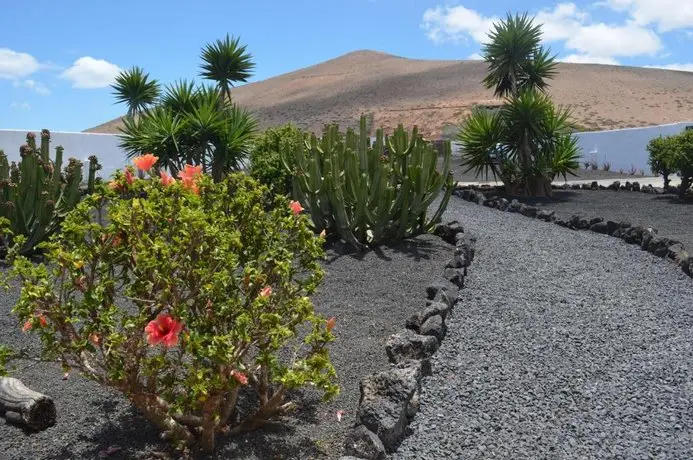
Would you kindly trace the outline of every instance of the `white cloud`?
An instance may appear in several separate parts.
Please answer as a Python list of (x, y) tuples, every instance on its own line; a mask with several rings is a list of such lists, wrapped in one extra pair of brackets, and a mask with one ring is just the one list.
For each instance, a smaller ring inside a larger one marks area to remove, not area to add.
[(674, 63), (676, 64), (658, 65), (649, 65), (644, 67), (653, 68), (671, 70), (675, 70), (689, 72), (693, 72), (693, 63), (688, 63), (682, 64)]
[(102, 88), (110, 85), (121, 70), (118, 66), (105, 60), (93, 58), (89, 56), (85, 56), (76, 60), (71, 67), (60, 74), (61, 78), (71, 81), (73, 88)]
[(562, 62), (573, 63), (588, 64), (586, 63), (596, 64), (619, 65), (620, 63), (616, 59), (609, 57), (604, 57), (596, 56), (585, 54), (572, 54), (558, 60)]
[(469, 36), (477, 42), (483, 42), (487, 40), (487, 34), (498, 18), (492, 17), (485, 17), (474, 11), (460, 5), (455, 7), (445, 6), (446, 7), (439, 6), (427, 9), (424, 13), (422, 27), (426, 32), (427, 37), (436, 43), (467, 41)]
[(663, 48), (663, 44), (659, 36), (651, 30), (635, 25), (614, 26), (601, 23), (581, 27), (577, 33), (568, 39), (565, 44), (566, 48), (575, 50), (581, 53), (604, 57), (625, 56), (653, 55)]
[[(535, 24), (542, 24), (543, 39), (545, 43), (562, 42), (569, 55), (564, 60), (570, 59), (570, 62), (588, 62), (617, 64), (617, 57), (653, 56), (665, 48), (659, 35), (645, 25), (629, 21), (610, 24), (594, 21), (586, 11), (580, 9), (574, 2), (563, 2), (551, 8), (541, 10), (534, 15)], [(431, 40), (437, 43), (446, 42), (458, 42), (471, 39), (478, 43), (488, 42), (488, 33), (498, 19), (494, 17), (487, 17), (476, 11), (459, 5), (452, 7), (436, 6), (425, 11), (421, 26)], [(611, 8), (625, 8), (632, 2), (641, 2), (650, 0), (608, 0)]]
[(14, 87), (18, 88), (22, 87), (34, 90), (37, 94), (42, 95), (49, 95), (51, 92), (43, 83), (30, 79), (23, 80), (15, 79), (12, 83)]
[(483, 56), (481, 54), (477, 53), (473, 53), (466, 58), (469, 60), (484, 60)]
[(574, 3), (560, 3), (552, 10), (546, 9), (539, 11), (535, 17), (535, 24), (542, 24), (543, 40), (549, 42), (554, 41), (565, 40), (577, 34), (585, 22), (589, 17), (587, 13), (580, 11)]
[(640, 25), (656, 25), (659, 32), (666, 32), (678, 29), (693, 27), (693, 3), (689, 0), (608, 0), (599, 4), (605, 5), (617, 11), (627, 12), (635, 24)]
[(13, 102), (10, 105), (11, 108), (15, 108), (25, 110), (30, 110), (30, 105), (26, 102), (21, 103)]
[(32, 56), (26, 53), (14, 51), (8, 48), (0, 48), (0, 78), (5, 79), (14, 79), (27, 76), (37, 71), (40, 67), (39, 62)]

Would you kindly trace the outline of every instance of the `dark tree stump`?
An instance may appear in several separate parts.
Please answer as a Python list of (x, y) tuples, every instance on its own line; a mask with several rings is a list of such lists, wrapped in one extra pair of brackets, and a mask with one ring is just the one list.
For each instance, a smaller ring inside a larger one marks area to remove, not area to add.
[(28, 388), (18, 379), (9, 377), (0, 378), (0, 415), (4, 416), (7, 421), (12, 423), (21, 424), (35, 430), (43, 430), (55, 424), (56, 418), (56, 409), (53, 400), (49, 397)]

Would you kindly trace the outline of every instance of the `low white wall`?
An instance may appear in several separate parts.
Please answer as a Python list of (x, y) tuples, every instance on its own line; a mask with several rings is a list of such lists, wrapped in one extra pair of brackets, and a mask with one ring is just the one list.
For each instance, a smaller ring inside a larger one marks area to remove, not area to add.
[[(103, 168), (97, 174), (103, 178), (107, 178), (118, 169), (122, 168), (128, 161), (124, 151), (118, 147), (119, 141), (117, 135), (105, 134), (70, 132), (51, 132), (51, 140), (50, 144), (51, 158), (55, 156), (55, 148), (60, 145), (64, 146), (63, 164), (67, 164), (67, 159), (72, 157), (87, 162), (89, 156), (96, 155)], [(0, 130), (0, 149), (4, 151), (10, 161), (19, 161), (19, 147), (26, 143), (26, 134), (30, 131), (6, 130)], [(37, 137), (37, 145), (40, 144), (40, 130), (33, 130)]]
[(604, 131), (577, 133), (582, 153), (583, 161), (594, 161), (598, 163), (600, 170), (605, 162), (610, 162), (612, 171), (623, 169), (628, 172), (632, 167), (650, 172), (648, 161), (649, 155), (646, 148), (650, 140), (661, 135), (665, 136), (677, 134), (685, 130), (686, 126), (693, 126), (693, 122), (682, 122), (648, 127), (623, 129)]
[[(611, 171), (630, 171), (631, 167), (644, 170), (649, 173), (647, 145), (652, 138), (676, 134), (682, 132), (686, 126), (693, 126), (693, 121), (636, 128), (629, 128), (613, 130), (576, 133), (582, 157), (581, 163), (588, 161), (593, 161), (598, 163), (600, 170), (605, 162), (609, 162), (611, 166)], [(453, 152), (459, 155), (460, 147), (458, 143), (453, 143)]]
[[(693, 126), (693, 121), (638, 128), (632, 128), (604, 131), (576, 133), (582, 153), (582, 161), (596, 161), (599, 165), (600, 169), (605, 162), (610, 162), (612, 172), (621, 169), (628, 171), (633, 167), (649, 172), (647, 145), (651, 139), (660, 135), (665, 136), (682, 132), (686, 126)], [(65, 149), (64, 158), (75, 157), (85, 162), (90, 155), (96, 155), (103, 168), (98, 174), (104, 178), (110, 177), (112, 173), (124, 166), (128, 161), (124, 151), (118, 147), (119, 139), (115, 134), (103, 134), (72, 132), (51, 132), (51, 153), (53, 157), (55, 146), (62, 145)], [(24, 144), (27, 131), (9, 130), (0, 130), (0, 149), (4, 150), (10, 161), (19, 160), (19, 147)], [(453, 143), (453, 154), (458, 155), (460, 148), (458, 144)], [(34, 130), (37, 136), (40, 136), (40, 130)]]

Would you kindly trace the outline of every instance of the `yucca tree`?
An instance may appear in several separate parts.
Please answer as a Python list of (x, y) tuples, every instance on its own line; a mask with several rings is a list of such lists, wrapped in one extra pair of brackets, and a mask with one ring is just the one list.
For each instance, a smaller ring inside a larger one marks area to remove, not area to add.
[[(257, 121), (250, 112), (235, 105), (224, 92), (223, 80), (216, 85), (204, 84), (197, 86), (194, 81), (182, 79), (167, 86), (160, 96), (139, 109), (137, 117), (130, 116), (125, 118), (120, 137), (120, 145), (130, 158), (149, 152), (159, 157), (158, 165), (176, 174), (186, 164), (201, 165), (206, 173), (210, 173), (215, 181), (221, 180), (228, 172), (240, 169), (248, 155), (253, 140), (258, 130)], [(234, 39), (232, 47), (244, 50)], [(217, 41), (217, 44), (229, 42), (228, 37), (226, 41)], [(206, 49), (214, 46), (208, 44)]]
[(230, 100), (233, 84), (239, 82), (246, 82), (252, 75), (252, 71), (255, 66), (252, 60), (252, 56), (247, 50), (247, 45), (240, 45), (240, 37), (231, 37), (227, 34), (226, 39), (220, 39), (205, 46), (202, 51), (201, 56), (202, 62), (200, 66), (201, 70), (199, 74), (203, 78), (214, 81), (217, 85), (224, 99)]
[(569, 109), (555, 106), (545, 91), (548, 87), (548, 80), (555, 75), (556, 62), (548, 50), (541, 47), (542, 28), (525, 15), (508, 15), (507, 19), (495, 25), (489, 36), (490, 42), (483, 47), (484, 60), (488, 65), (488, 74), (483, 81), (484, 85), (505, 100), (503, 106), (496, 112), (477, 109), (461, 123), (456, 139), (462, 146), (463, 165), (481, 175), (490, 172), (504, 183), (509, 193), (542, 196), (551, 196), (551, 181), (558, 175), (566, 176), (579, 167), (579, 151), (576, 138), (570, 134), (572, 126)]
[(117, 103), (125, 103), (128, 108), (127, 116), (132, 117), (140, 113), (155, 103), (159, 97), (160, 93), (159, 82), (155, 79), (150, 79), (149, 74), (145, 73), (143, 69), (134, 65), (131, 69), (121, 71), (111, 86)]

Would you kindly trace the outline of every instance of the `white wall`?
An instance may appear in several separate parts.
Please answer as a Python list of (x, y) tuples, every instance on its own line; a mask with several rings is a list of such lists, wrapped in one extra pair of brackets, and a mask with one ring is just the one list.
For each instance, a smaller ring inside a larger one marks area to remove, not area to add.
[(682, 122), (641, 128), (631, 128), (605, 131), (576, 133), (582, 150), (583, 161), (596, 161), (599, 165), (600, 169), (605, 162), (610, 162), (612, 171), (617, 171), (621, 169), (628, 171), (633, 167), (644, 170), (649, 173), (648, 159), (649, 155), (646, 148), (650, 140), (660, 135), (664, 136), (677, 134), (683, 131), (686, 126), (693, 126), (693, 122)]
[[(103, 178), (108, 178), (114, 171), (123, 167), (128, 161), (124, 151), (118, 147), (119, 141), (117, 135), (107, 134), (68, 132), (51, 132), (51, 140), (50, 144), (51, 158), (55, 157), (55, 148), (60, 145), (64, 146), (63, 165), (67, 164), (67, 159), (73, 157), (86, 162), (91, 155), (96, 155), (103, 168), (97, 174)], [(28, 131), (8, 130), (0, 130), (0, 150), (4, 150), (10, 162), (19, 160), (19, 147), (26, 143), (26, 135)], [(37, 145), (40, 145), (40, 130), (33, 130), (37, 137)], [(84, 173), (88, 171), (85, 166)]]
[[(605, 131), (576, 133), (582, 153), (583, 161), (596, 161), (600, 168), (606, 161), (610, 162), (612, 171), (623, 169), (627, 171), (632, 167), (649, 171), (646, 147), (650, 139), (662, 135), (677, 134), (684, 130), (686, 126), (693, 125), (693, 122), (681, 122), (642, 128), (631, 128)], [(123, 167), (128, 161), (124, 151), (118, 147), (119, 141), (117, 135), (73, 132), (51, 132), (51, 154), (53, 158), (55, 146), (61, 145), (65, 148), (64, 159), (73, 157), (86, 161), (91, 154), (96, 155), (103, 168), (98, 175), (107, 179), (114, 171)], [(10, 161), (19, 160), (19, 147), (24, 144), (27, 131), (9, 130), (0, 130), (0, 149), (4, 150)], [(459, 154), (459, 145), (453, 142), (453, 154)], [(40, 139), (40, 130), (34, 130), (36, 134)]]
[[(686, 126), (693, 125), (693, 121), (637, 128), (631, 128), (602, 131), (576, 133), (582, 155), (582, 161), (596, 161), (601, 169), (605, 162), (610, 162), (612, 171), (620, 170), (630, 171), (631, 167), (644, 170), (649, 173), (647, 145), (651, 139), (660, 135), (664, 136), (681, 133)], [(453, 143), (453, 152), (459, 154), (460, 148), (458, 144)]]

